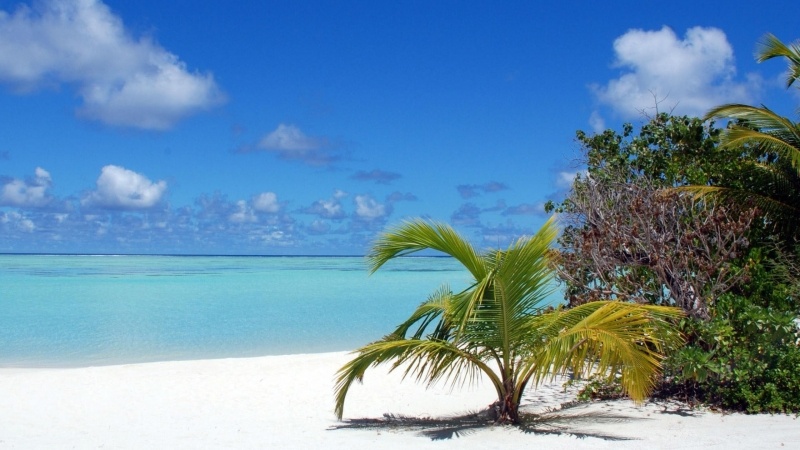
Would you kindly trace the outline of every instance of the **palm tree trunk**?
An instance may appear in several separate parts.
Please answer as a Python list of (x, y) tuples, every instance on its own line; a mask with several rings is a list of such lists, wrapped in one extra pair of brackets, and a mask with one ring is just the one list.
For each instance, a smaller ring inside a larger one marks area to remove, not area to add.
[(504, 423), (519, 424), (519, 405), (516, 399), (517, 396), (513, 379), (508, 379), (504, 381), (504, 397), (499, 400), (499, 414), (496, 423)]

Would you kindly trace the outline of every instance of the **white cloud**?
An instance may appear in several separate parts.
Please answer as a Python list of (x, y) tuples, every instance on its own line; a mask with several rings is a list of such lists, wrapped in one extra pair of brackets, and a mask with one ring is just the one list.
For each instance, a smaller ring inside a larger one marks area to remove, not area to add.
[(96, 183), (98, 189), (88, 194), (82, 201), (82, 205), (95, 206), (114, 209), (146, 209), (155, 206), (161, 199), (167, 188), (167, 184), (164, 180), (153, 183), (146, 177), (140, 174), (122, 167), (113, 165), (108, 165), (102, 168), (101, 174)]
[(386, 209), (384, 205), (379, 203), (371, 197), (367, 195), (357, 195), (354, 200), (356, 205), (356, 213), (357, 217), (368, 220), (373, 220), (382, 217), (386, 215)]
[(334, 193), (332, 198), (325, 200), (320, 200), (316, 201), (309, 207), (302, 210), (303, 213), (312, 214), (316, 215), (322, 218), (331, 219), (342, 219), (346, 217), (345, 213), (340, 200), (348, 195), (347, 193), (341, 190), (337, 189)]
[(282, 230), (276, 230), (269, 233), (264, 234), (260, 236), (261, 241), (266, 244), (270, 244), (274, 245), (279, 244), (290, 244), (286, 241), (288, 236)]
[(589, 120), (589, 124), (595, 133), (602, 133), (606, 128), (605, 121), (598, 111), (593, 111), (590, 116)]
[[(659, 110), (663, 112), (673, 111), (678, 114), (703, 115), (708, 109), (723, 103), (738, 102), (749, 103), (759, 83), (752, 78), (742, 84), (733, 80), (736, 73), (733, 51), (724, 33), (720, 29), (695, 27), (688, 30), (683, 40), (679, 39), (671, 29), (665, 26), (659, 31), (631, 30), (615, 40), (616, 65), (626, 71), (619, 78), (611, 80), (604, 86), (592, 86), (599, 102), (610, 106), (623, 117), (638, 117), (642, 111), (652, 110), (659, 101)], [(593, 126), (600, 124), (595, 116)]]
[(255, 211), (269, 213), (277, 213), (280, 209), (280, 205), (277, 198), (276, 194), (272, 192), (264, 192), (253, 197), (252, 202), (253, 208)]
[(0, 224), (9, 225), (15, 229), (27, 233), (32, 233), (36, 228), (35, 224), (30, 219), (15, 211), (0, 214)]
[(257, 218), (252, 210), (248, 206), (246, 202), (242, 200), (238, 200), (236, 204), (237, 210), (229, 215), (229, 221), (236, 223), (250, 223), (257, 222)]
[(12, 13), (0, 11), (0, 79), (22, 92), (44, 87), (59, 87), (62, 83), (75, 86), (84, 103), (78, 111), (82, 115), (108, 124), (148, 129), (166, 129), (187, 115), (210, 108), (225, 101), (211, 74), (189, 73), (184, 62), (148, 38), (135, 39), (126, 31), (121, 19), (112, 13), (109, 7), (97, 0), (50, 0), (35, 4), (34, 8), (22, 6)]
[(24, 218), (25, 219), (21, 219), (18, 223), (18, 226), (20, 230), (27, 233), (31, 233), (36, 229), (35, 225), (30, 219)]
[(338, 201), (334, 200), (321, 200), (314, 204), (319, 207), (318, 211), (320, 211), (319, 213), (322, 217), (333, 218), (338, 218), (343, 217), (343, 213), (342, 206)]
[(579, 172), (570, 172), (560, 171), (557, 175), (555, 184), (558, 189), (570, 189), (572, 186), (574, 181), (579, 174), (584, 174), (585, 176), (585, 171)]
[(259, 146), (266, 149), (276, 150), (280, 150), (298, 153), (315, 149), (320, 147), (321, 143), (318, 139), (307, 136), (297, 127), (293, 125), (280, 124), (275, 130), (267, 135), (260, 141)]
[(38, 166), (35, 170), (35, 175), (33, 179), (27, 180), (12, 179), (4, 185), (0, 191), (0, 205), (8, 206), (29, 207), (41, 207), (46, 205), (51, 201), (51, 197), (47, 194), (47, 190), (51, 187), (52, 181), (50, 173)]
[(258, 144), (258, 148), (269, 151), (276, 152), (280, 158), (288, 160), (297, 160), (310, 165), (319, 166), (326, 166), (338, 161), (340, 157), (330, 153), (328, 150), (329, 144), (327, 139), (307, 136), (296, 126), (292, 125), (280, 124), (276, 129), (262, 138)]

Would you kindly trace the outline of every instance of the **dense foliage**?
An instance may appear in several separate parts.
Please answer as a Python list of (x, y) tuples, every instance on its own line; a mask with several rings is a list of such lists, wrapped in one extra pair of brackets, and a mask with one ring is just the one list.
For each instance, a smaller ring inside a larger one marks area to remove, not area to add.
[(576, 179), (568, 197), (561, 203), (548, 206), (562, 213), (566, 227), (559, 240), (562, 255), (559, 276), (565, 285), (571, 306), (600, 298), (614, 298), (631, 301), (682, 306), (689, 315), (680, 323), (689, 343), (665, 362), (667, 370), (662, 391), (722, 407), (750, 411), (800, 411), (800, 350), (795, 319), (800, 311), (797, 293), (797, 260), (794, 249), (794, 234), (775, 226), (781, 217), (763, 208), (761, 203), (743, 195), (733, 204), (724, 196), (695, 196), (691, 186), (724, 186), (731, 190), (764, 192), (776, 189), (769, 178), (756, 176), (762, 167), (783, 165), (785, 161), (753, 144), (735, 148), (719, 145), (720, 130), (700, 119), (660, 114), (642, 127), (636, 135), (631, 125), (625, 125), (621, 135), (611, 130), (592, 136), (579, 132), (577, 138), (585, 153), (586, 173)]
[(678, 305), (693, 317), (708, 317), (707, 300), (725, 292), (746, 275), (742, 266), (735, 263), (750, 246), (751, 226), (760, 210), (744, 203), (732, 205), (709, 201), (695, 201), (691, 195), (681, 194), (675, 187), (735, 181), (749, 155), (734, 157), (717, 146), (719, 130), (697, 119), (660, 114), (642, 127), (639, 135), (634, 135), (632, 126), (625, 125), (622, 136), (611, 130), (591, 137), (580, 131), (577, 137), (585, 153), (587, 172), (575, 180), (569, 196), (559, 205), (548, 205), (560, 213), (565, 227), (560, 239), (562, 254), (559, 277), (565, 282), (570, 306), (605, 298), (656, 304)]
[[(668, 360), (662, 394), (674, 394), (691, 401), (700, 401), (724, 408), (752, 412), (800, 412), (800, 350), (798, 346), (797, 313), (800, 308), (795, 284), (788, 284), (773, 272), (780, 269), (764, 261), (757, 261), (751, 271), (751, 279), (740, 291), (727, 293), (716, 300), (715, 314), (709, 321), (687, 320), (682, 323), (685, 333), (691, 337), (691, 342)], [(758, 251), (753, 251), (752, 258), (759, 259)]]
[(617, 179), (589, 179), (576, 181), (569, 209), (562, 216), (566, 228), (562, 238), (562, 249), (558, 273), (568, 285), (567, 297), (571, 306), (603, 299), (612, 299), (642, 303), (678, 306), (694, 317), (709, 318), (707, 298), (714, 298), (730, 289), (735, 283), (746, 276), (746, 270), (736, 266), (735, 261), (748, 247), (747, 233), (756, 215), (756, 209), (731, 208), (726, 205), (710, 205), (706, 202), (696, 202), (689, 196), (659, 186), (649, 178), (641, 177), (633, 184)]
[[(764, 106), (759, 107), (740, 104), (726, 104), (714, 108), (706, 114), (706, 119), (721, 118), (732, 120), (730, 124), (720, 135), (720, 147), (729, 153), (746, 152), (748, 164), (740, 175), (740, 181), (734, 184), (730, 180), (703, 186), (694, 186), (689, 189), (700, 195), (709, 195), (731, 202), (748, 202), (757, 204), (765, 213), (765, 221), (773, 232), (780, 233), (784, 240), (800, 240), (800, 149), (800, 125)], [(800, 75), (800, 43), (786, 45), (769, 33), (760, 42), (757, 57), (759, 62), (782, 56), (788, 61), (787, 89), (791, 87)]]
[[(755, 412), (800, 412), (800, 344), (798, 333), (800, 306), (798, 291), (800, 223), (800, 125), (763, 106), (759, 107), (729, 103), (712, 109), (706, 118), (720, 117), (733, 120), (720, 136), (720, 148), (731, 154), (748, 154), (749, 160), (738, 184), (726, 179), (719, 183), (687, 188), (702, 196), (731, 203), (748, 203), (758, 205), (765, 215), (752, 234), (756, 238), (746, 261), (750, 276), (738, 288), (716, 299), (715, 313), (708, 322), (686, 322), (687, 330), (692, 337), (691, 344), (671, 359), (670, 370), (687, 393), (702, 400), (725, 407)], [(787, 89), (800, 77), (800, 44), (786, 45), (772, 35), (766, 35), (760, 43), (757, 59), (761, 62), (778, 57), (786, 58), (788, 64)]]

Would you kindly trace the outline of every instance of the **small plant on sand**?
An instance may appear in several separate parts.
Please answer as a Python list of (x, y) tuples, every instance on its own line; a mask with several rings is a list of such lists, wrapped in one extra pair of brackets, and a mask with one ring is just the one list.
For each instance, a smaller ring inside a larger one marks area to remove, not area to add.
[(495, 388), (497, 395), (497, 423), (519, 423), (520, 399), (525, 387), (570, 371), (585, 377), (593, 373), (615, 378), (618, 373), (623, 390), (635, 400), (643, 400), (653, 388), (665, 349), (678, 345), (682, 340), (673, 323), (683, 313), (677, 308), (608, 301), (590, 302), (568, 310), (548, 308), (544, 301), (551, 291), (553, 270), (550, 258), (557, 228), (551, 218), (533, 237), (520, 239), (505, 250), (490, 250), (479, 253), (463, 238), (447, 225), (419, 220), (406, 222), (382, 235), (367, 256), (372, 273), (391, 259), (426, 249), (438, 250), (458, 260), (471, 274), (473, 281), (465, 290), (455, 293), (445, 286), (435, 292), (403, 323), (392, 333), (355, 351), (355, 357), (338, 371), (335, 392), (337, 417), (342, 418), (346, 395), (353, 382), (361, 380), (368, 368), (386, 363), (419, 381), (453, 383), (474, 382), (482, 372)]

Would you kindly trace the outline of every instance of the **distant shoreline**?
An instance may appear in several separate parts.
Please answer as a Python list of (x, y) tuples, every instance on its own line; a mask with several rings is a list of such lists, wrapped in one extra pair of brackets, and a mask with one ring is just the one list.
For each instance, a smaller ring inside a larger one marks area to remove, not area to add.
[[(205, 257), (213, 258), (218, 257), (268, 258), (365, 258), (367, 255), (303, 255), (299, 254), (283, 255), (233, 254), (169, 254), (127, 253), (118, 254), (114, 253), (39, 253), (17, 252), (0, 252), (0, 256), (85, 256), (108, 257), (126, 257), (130, 256), (137, 257)], [(399, 258), (436, 258), (451, 259), (452, 257), (448, 255), (420, 255), (406, 255)]]

